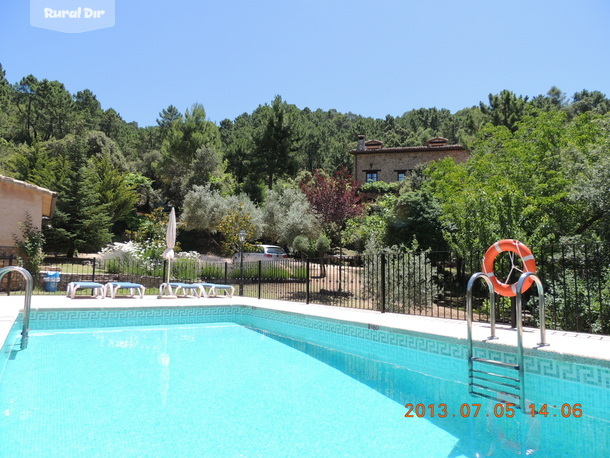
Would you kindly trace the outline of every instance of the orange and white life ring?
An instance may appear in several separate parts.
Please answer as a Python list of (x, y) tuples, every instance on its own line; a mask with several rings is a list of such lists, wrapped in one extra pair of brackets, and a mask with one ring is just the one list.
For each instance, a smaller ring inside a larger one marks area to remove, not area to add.
[[(505, 239), (497, 242), (488, 248), (483, 259), (483, 271), (490, 279), (493, 285), (495, 292), (503, 296), (513, 297), (516, 296), (516, 283), (509, 284), (500, 282), (496, 277), (494, 273), (494, 266), (495, 260), (500, 253), (507, 251), (515, 253), (521, 258), (523, 266), (523, 272), (536, 272), (536, 263), (533, 255), (530, 249), (520, 241), (511, 239)], [(532, 285), (534, 280), (531, 278), (527, 278), (524, 283), (523, 288), (524, 292)], [(511, 271), (507, 277), (509, 277), (513, 270), (520, 270), (513, 264), (511, 267)]]

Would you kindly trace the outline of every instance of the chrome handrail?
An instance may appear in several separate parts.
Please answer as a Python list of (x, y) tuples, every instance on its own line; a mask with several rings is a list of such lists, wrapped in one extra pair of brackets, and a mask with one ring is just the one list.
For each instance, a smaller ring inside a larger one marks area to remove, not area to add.
[(533, 279), (537, 286), (539, 299), (540, 332), (541, 336), (541, 341), (537, 345), (545, 346), (550, 345), (546, 343), (545, 316), (545, 300), (542, 282), (538, 276), (532, 272), (523, 272), (517, 283), (516, 289), (517, 291), (517, 315), (521, 322), (522, 300), (522, 294), (523, 286), (528, 277)]
[(490, 293), (490, 309), (491, 339), (495, 339), (495, 297), (493, 285), (488, 275), (482, 272), (479, 272), (472, 275), (467, 286), (466, 301), (468, 330), (469, 334), (468, 339), (472, 340), (471, 332), (472, 326), (472, 299), (474, 283), (479, 278), (483, 278), (489, 289)]
[(0, 282), (5, 274), (12, 271), (20, 273), (25, 279), (26, 286), (25, 295), (25, 301), (23, 315), (23, 324), (21, 336), (21, 342), (20, 347), (22, 351), (27, 347), (28, 343), (29, 325), (29, 321), (31, 305), (31, 299), (33, 288), (33, 278), (29, 271), (21, 267), (15, 266), (7, 266), (0, 269)]

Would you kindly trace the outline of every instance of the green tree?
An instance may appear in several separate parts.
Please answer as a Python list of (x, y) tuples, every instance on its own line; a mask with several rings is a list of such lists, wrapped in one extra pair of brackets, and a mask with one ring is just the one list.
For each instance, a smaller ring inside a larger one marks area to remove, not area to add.
[(121, 171), (112, 164), (112, 159), (109, 153), (92, 156), (88, 162), (87, 167), (91, 182), (93, 186), (93, 191), (97, 196), (97, 200), (100, 206), (104, 208), (110, 223), (113, 224), (123, 219), (133, 211), (139, 197), (134, 186), (128, 179), (129, 174)]
[(54, 186), (61, 166), (61, 161), (50, 153), (45, 143), (36, 142), (31, 146), (24, 144), (19, 145), (16, 149), (18, 153), (11, 157), (8, 163), (8, 167), (14, 177), (20, 180), (29, 182), (45, 188), (50, 188)]
[(537, 245), (558, 242), (561, 238), (572, 234), (582, 218), (581, 208), (568, 198), (571, 185), (571, 176), (567, 172), (568, 162), (562, 152), (566, 146), (567, 118), (565, 112), (539, 112), (524, 119), (514, 133), (503, 126), (484, 128), (467, 163), (458, 164), (448, 159), (432, 164), (430, 171), (432, 180), (427, 184), (441, 205), (445, 237), (452, 247), (464, 254), (483, 251), (495, 241), (506, 238), (516, 238), (527, 244)]
[(14, 95), (21, 129), (18, 139), (30, 143), (34, 141), (45, 141), (51, 138), (62, 138), (71, 131), (73, 119), (73, 100), (71, 95), (65, 88), (63, 84), (57, 81), (50, 81), (45, 79), (40, 81), (32, 75), (28, 75), (19, 82), (15, 87)]
[(512, 132), (517, 131), (517, 124), (523, 117), (525, 113), (526, 103), (529, 97), (518, 96), (512, 92), (504, 89), (500, 94), (488, 94), (489, 105), (480, 102), (480, 108), (483, 113), (490, 116), (492, 124), (496, 126), (503, 126), (507, 128)]
[[(161, 257), (166, 246), (166, 232), (169, 219), (169, 214), (164, 212), (163, 207), (157, 207), (150, 212), (140, 215), (137, 221), (138, 225), (132, 229), (125, 231), (128, 238), (135, 243), (138, 248), (137, 257), (146, 259), (159, 260)], [(178, 252), (180, 250), (179, 241), (173, 249)], [(178, 222), (178, 229), (182, 225)]]
[(121, 171), (125, 171), (129, 169), (129, 164), (118, 144), (102, 132), (96, 131), (88, 131), (82, 135), (86, 143), (85, 144), (86, 147), (85, 152), (87, 159), (98, 155), (98, 157), (107, 156), (110, 166), (118, 169)]
[(271, 190), (267, 196), (263, 210), (264, 226), (265, 228), (263, 234), (265, 238), (274, 243), (286, 246), (291, 246), (296, 237), (303, 236), (311, 240), (313, 240), (319, 236), (321, 232), (321, 228), (319, 223), (312, 211), (306, 196), (300, 189), (290, 188), (285, 188), (280, 190)]
[(610, 240), (610, 190), (608, 186), (610, 179), (610, 157), (607, 153), (610, 149), (610, 113), (603, 117), (587, 112), (574, 120), (566, 130), (567, 144), (564, 153), (567, 173), (571, 178), (572, 185), (569, 194), (569, 199), (578, 205), (580, 209), (574, 231), (574, 236), (589, 240)]
[(6, 72), (3, 67), (1, 63), (0, 64), (0, 97), (4, 97), (8, 96), (9, 84), (6, 78)]
[(57, 81), (49, 81), (45, 79), (41, 81), (37, 93), (39, 99), (38, 103), (39, 123), (41, 126), (42, 140), (47, 140), (51, 138), (62, 138), (72, 131), (74, 116), (73, 97), (65, 88), (63, 84)]
[(47, 250), (66, 253), (68, 257), (72, 257), (78, 252), (96, 252), (111, 240), (111, 218), (108, 211), (109, 203), (102, 203), (101, 198), (97, 190), (97, 182), (98, 178), (93, 170), (88, 166), (86, 137), (81, 137), (63, 139), (65, 158), (62, 171), (54, 188), (58, 193), (56, 210), (51, 222), (51, 226), (44, 230)]
[[(417, 181), (411, 177), (408, 181), (411, 186), (403, 186), (403, 191), (393, 203), (393, 207), (387, 216), (386, 223), (384, 241), (385, 246), (396, 246), (411, 247), (415, 239), (418, 249), (438, 251), (446, 250), (447, 246), (444, 240), (441, 221), (442, 211), (439, 202), (426, 186), (419, 186), (412, 184)], [(423, 173), (422, 168), (419, 173)]]
[(239, 233), (243, 230), (246, 234), (246, 242), (242, 248), (247, 252), (249, 248), (248, 242), (255, 239), (256, 228), (252, 222), (252, 215), (246, 210), (244, 205), (241, 204), (234, 208), (228, 209), (226, 213), (221, 220), (218, 226), (218, 230), (223, 237), (221, 244), (223, 253), (230, 256), (239, 251), (242, 245), (239, 239)]
[(19, 126), (20, 132), (14, 135), (17, 140), (30, 143), (33, 139), (37, 138), (36, 123), (36, 93), (39, 82), (33, 75), (29, 75), (21, 79), (19, 83), (14, 86), (14, 104), (17, 109)]
[(223, 148), (224, 157), (227, 163), (227, 171), (233, 176), (237, 183), (239, 190), (247, 193), (252, 198), (258, 201), (262, 200), (261, 196), (262, 194), (258, 186), (260, 177), (254, 173), (255, 167), (253, 162), (254, 140), (253, 141), (255, 126), (253, 116), (245, 113), (237, 117), (234, 121), (226, 119), (220, 123), (220, 132)]
[(279, 178), (296, 174), (297, 169), (294, 155), (296, 139), (291, 121), (286, 114), (286, 105), (278, 95), (274, 100), (266, 124), (261, 132), (254, 138), (254, 164), (256, 168), (253, 172), (266, 177), (265, 182), (268, 189), (272, 189), (274, 182)]
[(252, 241), (261, 237), (264, 225), (262, 211), (244, 194), (228, 196), (224, 196), (217, 190), (212, 189), (209, 184), (205, 186), (196, 186), (185, 196), (183, 213), (181, 214), (181, 218), (187, 230), (202, 230), (212, 234), (218, 232), (220, 224), (230, 211), (240, 208), (240, 214), (248, 213), (250, 221), (253, 226), (253, 232)]
[[(194, 104), (192, 108), (186, 112), (183, 120), (179, 119), (172, 122), (162, 145), (161, 153), (162, 157), (156, 171), (161, 180), (162, 190), (179, 210), (190, 187), (196, 184), (204, 184), (222, 163), (221, 158), (216, 153), (220, 143), (220, 138), (217, 126), (206, 119), (205, 109), (199, 104)], [(207, 175), (198, 176), (193, 167), (195, 164), (199, 169), (207, 167), (214, 164), (215, 170), (206, 170)], [(205, 161), (214, 161), (207, 165)]]
[(560, 89), (553, 85), (546, 95), (540, 95), (535, 97), (529, 102), (531, 106), (544, 111), (557, 110), (561, 109), (565, 107), (567, 103), (566, 98), (566, 94), (561, 91)]
[(100, 130), (100, 126), (103, 114), (104, 113), (100, 103), (95, 95), (88, 89), (77, 92), (74, 97), (74, 106), (76, 118), (78, 123), (88, 130)]
[(574, 94), (572, 102), (569, 107), (568, 110), (573, 117), (590, 111), (599, 114), (607, 114), (610, 110), (610, 102), (604, 94), (598, 91), (593, 91), (583, 90)]
[(12, 108), (11, 103), (11, 91), (12, 89), (9, 83), (6, 79), (6, 74), (1, 63), (0, 66), (0, 138), (5, 137), (10, 137), (10, 120)]
[(124, 121), (120, 115), (113, 108), (109, 108), (102, 113), (100, 123), (100, 130), (107, 136), (113, 139), (119, 137), (120, 130), (124, 123)]
[(136, 191), (138, 198), (136, 202), (136, 206), (138, 210), (144, 213), (151, 213), (154, 208), (158, 208), (160, 205), (162, 200), (159, 192), (153, 188), (152, 180), (139, 173), (129, 172), (125, 178), (126, 182)]
[(394, 202), (396, 198), (394, 195), (383, 195), (371, 205), (366, 206), (362, 214), (346, 221), (346, 226), (341, 235), (343, 245), (362, 253), (370, 241), (374, 240), (373, 244), (376, 246), (383, 246), (387, 225), (387, 219), (393, 214)]
[(174, 105), (170, 105), (159, 113), (159, 117), (156, 121), (159, 128), (161, 132), (161, 137), (164, 138), (174, 122), (180, 122), (182, 119), (182, 115), (178, 109)]

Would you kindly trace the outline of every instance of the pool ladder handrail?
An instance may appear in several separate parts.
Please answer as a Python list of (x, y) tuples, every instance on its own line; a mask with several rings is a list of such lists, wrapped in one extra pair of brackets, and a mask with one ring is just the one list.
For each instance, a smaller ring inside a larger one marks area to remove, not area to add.
[(19, 266), (7, 266), (0, 269), (0, 282), (6, 273), (13, 272), (18, 272), (25, 278), (25, 300), (23, 312), (23, 323), (21, 335), (21, 341), (20, 346), (21, 350), (26, 349), (28, 344), (29, 326), (29, 321), (31, 306), (31, 299), (33, 288), (33, 278), (29, 271)]
[[(477, 279), (484, 278), (490, 292), (490, 319), (491, 335), (489, 339), (495, 339), (495, 297), (493, 285), (488, 275), (480, 271), (472, 275), (468, 283), (466, 296), (468, 335), (468, 359), (469, 391), (470, 395), (486, 397), (505, 403), (510, 403), (505, 397), (512, 397), (519, 402), (512, 403), (525, 412), (524, 367), (522, 308), (522, 292), (525, 281), (530, 278), (536, 283), (538, 290), (540, 316), (541, 346), (547, 345), (545, 327), (545, 307), (543, 287), (539, 277), (532, 272), (523, 272), (516, 285), (516, 300), (517, 334), (518, 338), (517, 347), (517, 365), (500, 361), (474, 357), (473, 350), (472, 325), (472, 290)], [(518, 372), (517, 378), (474, 369), (474, 362), (513, 369)], [(486, 382), (501, 386), (503, 390), (485, 385)], [(496, 397), (477, 390), (477, 388), (495, 393)], [(504, 390), (506, 389), (518, 390), (518, 395)], [(517, 388), (513, 383), (519, 384)]]

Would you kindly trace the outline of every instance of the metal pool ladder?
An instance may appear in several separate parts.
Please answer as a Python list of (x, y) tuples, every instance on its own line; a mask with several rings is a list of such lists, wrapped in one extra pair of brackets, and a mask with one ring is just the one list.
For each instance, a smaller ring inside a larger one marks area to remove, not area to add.
[(12, 271), (20, 273), (24, 277), (26, 285), (25, 294), (25, 302), (23, 312), (23, 323), (20, 346), (21, 350), (26, 349), (28, 344), (29, 324), (30, 311), (31, 307), (31, 299), (33, 287), (33, 279), (29, 271), (21, 267), (15, 266), (7, 266), (0, 269), (0, 282), (5, 274)]
[[(537, 285), (539, 299), (541, 346), (547, 345), (545, 333), (545, 308), (543, 287), (539, 278), (533, 272), (524, 272), (519, 278), (516, 288), (517, 293), (516, 304), (517, 328), (517, 363), (515, 364), (493, 359), (487, 359), (475, 357), (473, 351), (472, 324), (472, 290), (477, 279), (483, 278), (488, 286), (490, 294), (490, 317), (491, 335), (488, 339), (496, 339), (495, 320), (495, 297), (492, 283), (487, 274), (479, 272), (472, 275), (468, 283), (466, 299), (467, 305), (468, 345), (468, 367), (469, 391), (471, 395), (489, 398), (506, 404), (511, 403), (525, 412), (524, 356), (523, 347), (522, 302), (522, 288), (527, 278), (531, 277)], [(482, 368), (491, 366), (504, 369), (505, 374), (498, 374)], [(516, 374), (509, 374), (514, 370)], [(475, 362), (478, 366), (475, 370)]]

